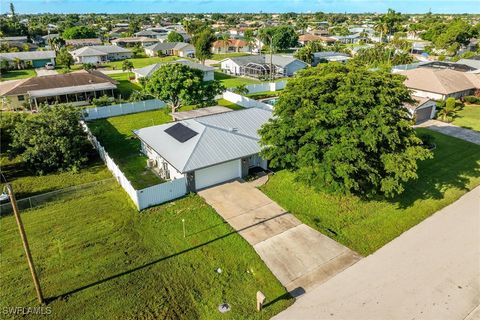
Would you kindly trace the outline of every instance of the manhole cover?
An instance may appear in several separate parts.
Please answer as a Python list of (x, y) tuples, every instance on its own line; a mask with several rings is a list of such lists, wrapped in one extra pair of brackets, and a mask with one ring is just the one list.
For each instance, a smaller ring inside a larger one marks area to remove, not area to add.
[(228, 303), (224, 303), (220, 305), (219, 305), (218, 309), (221, 313), (225, 313), (231, 310), (231, 309)]

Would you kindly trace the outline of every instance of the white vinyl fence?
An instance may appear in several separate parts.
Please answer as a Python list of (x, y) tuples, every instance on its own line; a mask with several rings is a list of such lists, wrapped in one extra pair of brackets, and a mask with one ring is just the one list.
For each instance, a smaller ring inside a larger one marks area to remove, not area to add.
[(247, 85), (246, 87), (249, 91), (249, 93), (268, 92), (268, 91), (273, 92), (277, 91), (282, 90), (284, 89), (287, 83), (287, 80), (280, 80), (282, 81), (266, 83), (254, 84)]
[(152, 99), (143, 101), (119, 104), (102, 107), (88, 108), (84, 109), (83, 114), (84, 118), (86, 121), (128, 114), (147, 111), (160, 109), (165, 107), (166, 105), (163, 101), (156, 99)]
[(162, 183), (140, 190), (136, 190), (125, 176), (118, 166), (108, 154), (105, 149), (91, 132), (85, 122), (81, 123), (87, 133), (89, 139), (110, 171), (135, 204), (138, 210), (142, 210), (151, 206), (157, 205), (183, 196), (187, 194), (186, 181), (185, 177)]
[(240, 95), (229, 91), (225, 91), (223, 94), (223, 98), (228, 101), (236, 104), (241, 106), (245, 108), (258, 108), (263, 109), (272, 110), (272, 106), (270, 105), (257, 100)]

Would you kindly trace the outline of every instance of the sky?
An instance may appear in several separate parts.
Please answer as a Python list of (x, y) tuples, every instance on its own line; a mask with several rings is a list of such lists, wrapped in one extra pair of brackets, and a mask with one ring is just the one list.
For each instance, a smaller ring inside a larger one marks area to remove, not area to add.
[[(430, 10), (434, 13), (480, 13), (480, 0), (454, 0), (450, 1), (442, 0), (13, 0), (17, 13), (42, 13), (46, 12), (57, 13), (160, 13), (165, 12), (188, 13), (195, 13), (218, 12), (222, 13), (253, 12), (315, 12), (319, 11), (326, 12), (356, 13), (369, 12), (384, 13), (389, 8), (405, 13), (424, 13)], [(4, 13), (8, 11), (10, 0), (0, 0), (0, 12)]]

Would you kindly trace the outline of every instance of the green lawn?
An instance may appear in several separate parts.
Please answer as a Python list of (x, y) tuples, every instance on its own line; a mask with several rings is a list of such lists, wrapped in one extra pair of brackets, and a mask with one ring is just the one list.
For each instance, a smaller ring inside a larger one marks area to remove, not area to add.
[[(127, 59), (133, 63), (134, 68), (140, 68), (156, 63), (173, 61), (178, 59), (178, 57), (172, 56), (169, 56), (165, 57), (155, 57), (137, 58)], [(123, 61), (114, 61), (104, 64), (103, 66), (108, 69), (113, 70), (113, 69), (118, 70), (122, 70), (122, 67)]]
[(295, 181), (293, 172), (281, 171), (274, 175), (262, 189), (266, 194), (305, 223), (363, 255), (370, 254), (443, 207), (453, 202), (462, 195), (480, 184), (480, 146), (424, 129), (419, 131), (426, 132), (435, 137), (436, 148), (433, 159), (419, 163), (419, 176), (418, 180), (408, 183), (405, 192), (400, 196), (392, 200), (381, 199), (369, 201), (363, 200), (353, 196), (338, 196), (317, 191), (300, 183)]
[(233, 53), (217, 54), (213, 54), (212, 58), (210, 59), (219, 61), (221, 60), (229, 58), (239, 57), (243, 56), (250, 55), (249, 53), (239, 52), (237, 53)]
[(260, 99), (272, 97), (278, 97), (282, 91), (283, 90), (280, 90), (276, 91), (266, 91), (249, 94), (246, 96), (257, 100)]
[(139, 91), (141, 90), (141, 86), (137, 83), (129, 80), (129, 77), (133, 77), (133, 73), (130, 73), (127, 72), (123, 73), (113, 74), (107, 75), (120, 83), (117, 86), (117, 90), (121, 95), (123, 99), (127, 99), (131, 95), (133, 91)]
[(100, 180), (111, 178), (112, 176), (99, 158), (93, 160), (84, 168), (75, 173), (70, 171), (53, 173), (40, 176), (31, 173), (27, 171), (19, 158), (11, 160), (2, 156), (0, 162), (1, 171), (12, 185), (18, 199), (20, 199), (34, 195), (70, 187)]
[[(170, 109), (166, 108), (164, 109), (132, 114), (97, 120), (87, 123), (92, 132), (99, 140), (109, 154), (120, 168), (125, 175), (136, 189), (142, 189), (159, 183), (162, 181), (146, 167), (146, 157), (140, 154), (140, 141), (134, 137), (133, 130), (151, 126), (163, 124), (171, 121)], [(218, 105), (224, 106), (239, 111), (242, 107), (223, 99), (217, 101)], [(187, 111), (197, 108), (194, 106), (184, 106), (179, 111)]]
[(218, 80), (227, 88), (235, 87), (242, 84), (255, 84), (262, 83), (258, 80), (249, 78), (241, 77), (237, 77), (230, 75), (217, 71), (215, 71), (215, 79)]
[(7, 72), (2, 72), (0, 76), (0, 81), (13, 80), (23, 79), (28, 78), (35, 77), (36, 73), (34, 69), (25, 69), (21, 70), (11, 70)]
[(109, 154), (120, 168), (127, 178), (132, 184), (135, 189), (142, 189), (160, 183), (161, 179), (159, 178), (146, 167), (146, 157), (140, 154), (140, 141), (134, 137), (132, 130), (165, 123), (171, 121), (171, 117), (168, 113), (167, 109), (158, 110), (96, 120), (88, 123), (88, 125), (92, 132), (99, 140)]
[(458, 112), (457, 117), (454, 119), (453, 124), (462, 127), (478, 131), (480, 131), (480, 105), (465, 105), (462, 110)]
[[(219, 215), (198, 196), (193, 195), (138, 213), (121, 188), (116, 182), (100, 185), (34, 209), (22, 212), (23, 220), (44, 295), (52, 312), (48, 317), (52, 319), (123, 319), (130, 318), (153, 319), (268, 319), (293, 303), (286, 292), (250, 246), (223, 221)], [(34, 289), (13, 215), (0, 217), (0, 241), (2, 245), (0, 264), (0, 309), (15, 306), (33, 307), (37, 305)], [(263, 311), (258, 314), (255, 310), (255, 295), (259, 289), (266, 294), (269, 303)], [(221, 315), (216, 308), (225, 301), (231, 305), (231, 311)], [(186, 235), (184, 239), (181, 220), (185, 219)], [(221, 267), (222, 273), (214, 272)]]

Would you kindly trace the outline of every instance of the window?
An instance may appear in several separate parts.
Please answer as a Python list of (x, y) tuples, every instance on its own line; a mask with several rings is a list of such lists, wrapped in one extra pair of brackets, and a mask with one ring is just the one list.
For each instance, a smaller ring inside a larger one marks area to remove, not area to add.
[(25, 96), (23, 95), (19, 95), (18, 97), (18, 101), (24, 101), (25, 100)]

